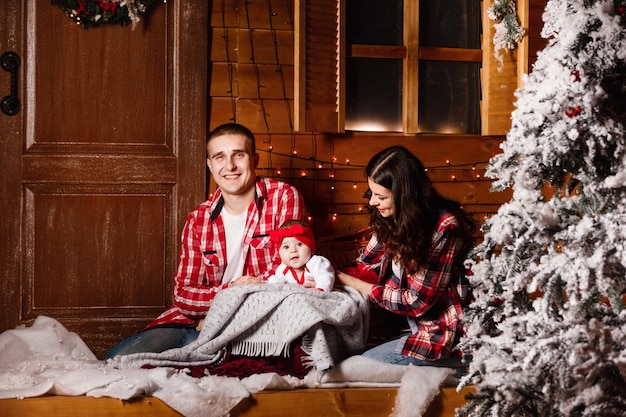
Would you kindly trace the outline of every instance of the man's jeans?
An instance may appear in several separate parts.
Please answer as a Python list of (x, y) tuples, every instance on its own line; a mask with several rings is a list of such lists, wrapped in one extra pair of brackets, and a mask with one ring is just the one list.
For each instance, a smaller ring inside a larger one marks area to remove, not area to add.
[(142, 352), (152, 352), (159, 353), (169, 349), (182, 347), (196, 340), (200, 333), (192, 326), (190, 327), (156, 327), (145, 330), (134, 335), (124, 340), (108, 352), (106, 359), (112, 358), (118, 355), (124, 355)]

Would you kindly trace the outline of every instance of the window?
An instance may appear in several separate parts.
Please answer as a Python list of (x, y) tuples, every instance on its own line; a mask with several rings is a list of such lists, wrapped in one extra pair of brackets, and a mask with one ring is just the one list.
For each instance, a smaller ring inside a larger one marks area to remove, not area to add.
[(402, 131), (402, 89), (403, 63), (406, 53), (403, 43), (403, 0), (372, 1), (347, 0), (346, 9), (346, 38), (347, 46), (346, 69), (346, 91), (345, 130), (376, 131)]
[(422, 2), (397, 0), (347, 0), (346, 17), (347, 40), (345, 129), (349, 130), (418, 133), (480, 133), (480, 71), (482, 56), (480, 49), (480, 2), (468, 2), (464, 0), (430, 0)]
[(295, 0), (294, 97), (294, 131), (314, 132), (373, 131), (415, 133), (441, 133), (503, 135), (510, 127), (510, 115), (514, 105), (513, 94), (519, 83), (519, 62), (525, 62), (523, 51), (505, 57), (504, 71), (496, 62), (492, 44), (493, 24), (489, 19), (480, 20), (485, 2), (457, 0)]

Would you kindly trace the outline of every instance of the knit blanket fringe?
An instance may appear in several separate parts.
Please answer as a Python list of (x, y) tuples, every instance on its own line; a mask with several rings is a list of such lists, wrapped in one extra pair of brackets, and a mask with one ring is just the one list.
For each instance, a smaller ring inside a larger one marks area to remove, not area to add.
[(289, 357), (290, 344), (278, 342), (263, 341), (242, 341), (234, 340), (230, 346), (230, 350), (233, 355), (238, 355), (256, 357), (261, 357), (276, 356)]

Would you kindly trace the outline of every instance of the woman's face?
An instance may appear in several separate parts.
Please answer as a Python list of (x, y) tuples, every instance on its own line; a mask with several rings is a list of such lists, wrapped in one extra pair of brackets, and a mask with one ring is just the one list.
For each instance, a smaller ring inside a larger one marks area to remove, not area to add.
[(369, 201), (369, 205), (373, 206), (378, 210), (382, 217), (393, 217), (395, 211), (392, 191), (376, 183), (370, 178), (368, 178), (368, 185), (371, 192), (372, 193)]

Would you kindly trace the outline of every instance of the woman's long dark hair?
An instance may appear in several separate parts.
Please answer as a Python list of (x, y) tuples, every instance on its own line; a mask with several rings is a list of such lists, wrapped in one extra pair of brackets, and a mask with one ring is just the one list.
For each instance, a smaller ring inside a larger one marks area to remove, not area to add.
[(404, 265), (411, 261), (422, 262), (427, 258), (441, 209), (451, 212), (457, 219), (463, 234), (464, 248), (460, 263), (473, 246), (472, 235), (476, 228), (475, 222), (461, 207), (458, 202), (443, 197), (434, 188), (421, 161), (412, 153), (402, 146), (392, 146), (379, 152), (371, 159), (366, 168), (366, 176), (377, 184), (391, 190), (394, 204), (394, 215), (385, 219), (378, 211), (370, 207), (370, 225), (380, 241), (385, 243), (387, 254), (399, 260)]

